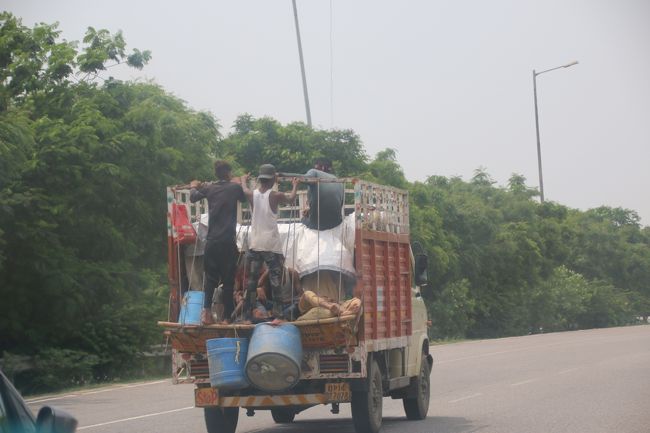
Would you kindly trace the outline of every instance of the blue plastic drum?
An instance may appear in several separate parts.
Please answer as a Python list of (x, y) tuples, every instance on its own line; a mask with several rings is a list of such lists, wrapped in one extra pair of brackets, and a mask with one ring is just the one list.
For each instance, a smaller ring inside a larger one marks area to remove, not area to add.
[(221, 389), (241, 389), (249, 386), (244, 370), (249, 346), (248, 340), (243, 338), (218, 338), (206, 340), (206, 345), (208, 356), (208, 363), (211, 386)]
[(294, 325), (286, 323), (275, 326), (267, 323), (259, 323), (255, 328), (251, 338), (245, 371), (250, 383), (261, 390), (271, 392), (283, 391), (291, 388), (299, 381), (302, 356), (302, 347), (299, 329)]
[(201, 312), (203, 308), (204, 296), (204, 291), (198, 291), (188, 290), (184, 295), (182, 300), (179, 321), (181, 325), (201, 325)]

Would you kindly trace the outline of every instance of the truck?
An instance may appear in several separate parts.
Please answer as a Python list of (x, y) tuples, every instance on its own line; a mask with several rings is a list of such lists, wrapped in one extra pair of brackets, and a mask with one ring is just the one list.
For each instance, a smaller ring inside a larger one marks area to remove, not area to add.
[[(427, 333), (428, 319), (422, 292), (427, 286), (427, 255), (413, 253), (409, 228), (409, 203), (407, 191), (354, 178), (339, 178), (333, 181), (344, 183), (345, 196), (344, 213), (349, 224), (350, 259), (355, 271), (353, 295), (362, 301), (358, 314), (292, 322), (300, 331), (302, 357), (299, 381), (289, 389), (279, 392), (268, 392), (252, 386), (237, 390), (219, 389), (211, 386), (206, 341), (214, 338), (250, 337), (256, 325), (242, 323), (206, 325), (182, 323), (179, 317), (182, 308), (183, 292), (188, 289), (188, 274), (183, 268), (183, 248), (196, 248), (187, 223), (196, 225), (207, 210), (207, 202), (190, 203), (188, 186), (167, 187), (168, 216), (168, 251), (170, 296), (168, 321), (159, 322), (172, 348), (172, 380), (174, 384), (194, 383), (195, 407), (203, 409), (207, 433), (233, 433), (236, 429), (241, 408), (251, 417), (256, 411), (269, 410), (275, 423), (292, 423), (296, 414), (316, 405), (331, 405), (331, 413), (338, 414), (340, 404), (351, 404), (352, 419), (356, 433), (377, 433), (381, 428), (383, 398), (401, 399), (407, 420), (421, 420), (426, 418), (429, 406), (430, 378), (433, 362)], [(306, 192), (300, 190), (296, 202), (280, 210), (278, 225), (290, 230), (301, 224), (300, 217), (307, 206)], [(239, 233), (250, 223), (247, 207), (240, 204), (238, 211)], [(325, 234), (311, 233), (317, 239)], [(300, 256), (302, 251), (294, 249), (294, 254)], [(314, 244), (308, 254), (314, 254)]]

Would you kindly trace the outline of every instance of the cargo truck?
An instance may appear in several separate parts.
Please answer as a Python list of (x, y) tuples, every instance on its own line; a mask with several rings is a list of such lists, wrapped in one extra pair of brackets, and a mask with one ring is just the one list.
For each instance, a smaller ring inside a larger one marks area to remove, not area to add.
[[(183, 291), (187, 289), (187, 270), (183, 270), (183, 249), (194, 248), (192, 230), (188, 230), (187, 223), (197, 223), (208, 208), (205, 202), (190, 203), (187, 186), (168, 187), (168, 246), (170, 297), (170, 313), (168, 321), (160, 323), (172, 347), (172, 379), (175, 384), (191, 383), (195, 384), (195, 406), (203, 410), (208, 433), (233, 433), (236, 429), (240, 413), (243, 409), (250, 416), (261, 410), (269, 410), (275, 423), (292, 423), (296, 414), (316, 405), (331, 405), (333, 414), (338, 413), (340, 403), (350, 403), (353, 422), (357, 433), (378, 433), (382, 422), (382, 403), (384, 396), (402, 400), (407, 420), (421, 420), (427, 416), (429, 404), (430, 376), (433, 363), (427, 335), (427, 313), (421, 290), (427, 286), (427, 257), (423, 254), (413, 254), (410, 242), (408, 192), (395, 188), (350, 178), (335, 180), (345, 184), (346, 197), (343, 211), (349, 224), (351, 262), (355, 270), (354, 296), (361, 300), (362, 310), (357, 314), (291, 322), (300, 330), (302, 349), (300, 376), (295, 386), (280, 392), (267, 392), (252, 386), (236, 390), (223, 390), (210, 386), (206, 340), (229, 337), (250, 337), (255, 325), (241, 324), (187, 325), (179, 320)], [(300, 225), (300, 216), (307, 206), (305, 192), (299, 192), (297, 203), (280, 210), (279, 226), (294, 227)], [(319, 244), (321, 233), (310, 232), (318, 240), (310, 245), (309, 254), (326, 254), (329, 243)], [(239, 207), (239, 233), (248, 225), (246, 205)], [(293, 254), (300, 256), (301, 250), (294, 248)]]

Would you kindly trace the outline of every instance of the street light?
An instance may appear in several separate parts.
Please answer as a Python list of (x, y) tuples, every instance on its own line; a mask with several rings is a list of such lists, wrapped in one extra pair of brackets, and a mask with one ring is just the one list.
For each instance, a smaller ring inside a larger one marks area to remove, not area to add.
[(536, 79), (537, 76), (542, 74), (548, 72), (562, 68), (567, 68), (578, 64), (578, 61), (573, 61), (567, 64), (549, 69), (540, 72), (536, 72), (533, 68), (533, 81), (534, 95), (535, 117), (536, 130), (537, 144), (538, 166), (539, 175), (540, 197), (541, 203), (544, 203), (544, 190), (543, 186), (542, 163), (541, 156), (540, 135), (539, 131), (538, 108), (537, 98)]
[(292, 0), (293, 9), (296, 33), (301, 71), (303, 90), (305, 106), (307, 121), (308, 126), (311, 127), (312, 125), (310, 108), (307, 85), (306, 78), (303, 55), (300, 33), (298, 17), (297, 9), (296, 4), (296, 0)]

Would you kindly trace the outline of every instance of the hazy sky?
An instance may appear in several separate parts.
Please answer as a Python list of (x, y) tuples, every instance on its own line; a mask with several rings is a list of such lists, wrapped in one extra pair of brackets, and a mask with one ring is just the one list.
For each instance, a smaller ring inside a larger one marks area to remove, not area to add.
[[(530, 186), (538, 186), (532, 79), (532, 69), (543, 70), (578, 60), (578, 65), (537, 76), (544, 182), (546, 199), (583, 209), (605, 205), (636, 209), (649, 226), (650, 217), (650, 0), (377, 1), (297, 0), (314, 127), (350, 128), (359, 133), (370, 156), (387, 147), (394, 148), (409, 180), (423, 180), (429, 175), (458, 175), (468, 180), (476, 169), (483, 166), (501, 186), (513, 172), (525, 175)], [(152, 50), (153, 59), (143, 71), (110, 72), (121, 78), (147, 78), (155, 81), (196, 109), (212, 111), (227, 133), (237, 115), (247, 112), (258, 117), (268, 115), (283, 122), (304, 121), (305, 116), (291, 0), (223, 1), (143, 1), (1, 0), (2, 8), (22, 18), (25, 25), (58, 22), (66, 40), (81, 40), (87, 26), (123, 31), (129, 47)]]

